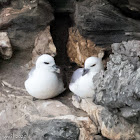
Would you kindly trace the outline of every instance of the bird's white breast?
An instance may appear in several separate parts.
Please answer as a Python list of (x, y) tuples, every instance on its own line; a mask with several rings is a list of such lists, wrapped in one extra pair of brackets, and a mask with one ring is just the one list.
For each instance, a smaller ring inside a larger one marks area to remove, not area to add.
[(57, 89), (59, 84), (57, 76), (52, 72), (37, 70), (35, 71), (34, 71), (33, 75), (26, 80), (25, 85), (26, 88), (30, 95), (32, 95), (32, 96), (40, 99), (44, 99), (51, 98), (57, 95), (58, 93), (57, 94)]
[(94, 92), (93, 88), (94, 90), (94, 86), (92, 78), (93, 78), (93, 74), (88, 74), (84, 76), (81, 76), (76, 82), (69, 85), (70, 90), (75, 94), (83, 98), (93, 97)]

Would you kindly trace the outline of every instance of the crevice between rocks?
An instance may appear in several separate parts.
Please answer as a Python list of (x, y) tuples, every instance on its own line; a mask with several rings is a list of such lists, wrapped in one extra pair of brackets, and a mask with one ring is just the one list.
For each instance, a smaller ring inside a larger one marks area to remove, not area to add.
[(50, 26), (50, 30), (53, 40), (54, 43), (56, 47), (57, 53), (56, 57), (55, 58), (57, 64), (62, 66), (65, 65), (70, 65), (70, 62), (67, 55), (67, 49), (66, 47), (69, 35), (69, 27), (73, 26), (72, 25), (72, 21), (69, 15), (69, 13), (55, 13), (54, 15), (55, 19), (52, 22)]

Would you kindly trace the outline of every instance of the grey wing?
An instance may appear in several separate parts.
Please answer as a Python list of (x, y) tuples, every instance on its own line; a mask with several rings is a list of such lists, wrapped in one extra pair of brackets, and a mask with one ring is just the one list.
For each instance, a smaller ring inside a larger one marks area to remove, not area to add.
[(63, 82), (63, 77), (60, 73), (56, 73), (56, 74), (58, 78), (59, 82)]
[(64, 80), (64, 76), (62, 72), (60, 70), (60, 73), (56, 73), (55, 71), (55, 73), (57, 76), (59, 83), (59, 90), (58, 88), (60, 94), (61, 93), (64, 91), (65, 91), (66, 87), (65, 89), (66, 85), (66, 84)]
[(28, 78), (31, 77), (35, 69), (35, 67), (33, 67), (30, 71), (28, 75)]
[(83, 70), (83, 68), (80, 68), (75, 71), (74, 72), (71, 79), (70, 83), (73, 83), (82, 76)]
[(54, 72), (56, 74), (60, 83), (61, 81), (64, 85), (65, 88), (66, 86), (66, 76), (62, 68), (60, 68), (60, 73)]

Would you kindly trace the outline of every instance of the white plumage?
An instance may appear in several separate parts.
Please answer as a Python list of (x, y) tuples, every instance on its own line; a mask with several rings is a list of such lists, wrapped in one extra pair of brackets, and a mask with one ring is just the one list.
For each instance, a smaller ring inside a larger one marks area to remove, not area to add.
[(103, 70), (103, 66), (101, 58), (94, 57), (90, 57), (86, 59), (85, 63), (84, 68), (80, 68), (75, 71), (72, 76), (71, 81), (69, 85), (69, 89), (75, 94), (78, 96), (80, 96), (82, 98), (92, 98), (94, 94), (94, 81), (93, 79), (96, 74), (102, 70)]
[(64, 86), (63, 81), (60, 75), (60, 69), (56, 67), (54, 59), (52, 56), (46, 54), (42, 54), (37, 60), (36, 63), (36, 67), (29, 73), (29, 77), (25, 82), (25, 87), (29, 94), (34, 97), (40, 99), (48, 99), (56, 96), (63, 92), (65, 90)]

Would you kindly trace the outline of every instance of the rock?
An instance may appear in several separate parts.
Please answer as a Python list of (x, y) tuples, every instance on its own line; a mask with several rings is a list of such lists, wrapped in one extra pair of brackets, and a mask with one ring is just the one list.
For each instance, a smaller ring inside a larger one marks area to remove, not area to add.
[(13, 53), (11, 44), (8, 36), (7, 32), (0, 32), (0, 53), (3, 59), (10, 59), (11, 58)]
[(138, 140), (140, 137), (140, 121), (139, 123), (140, 115), (140, 90), (139, 85), (140, 81), (140, 67), (139, 69), (140, 64), (139, 59), (140, 53), (140, 41), (133, 40), (133, 41), (124, 42), (115, 44), (112, 45), (112, 52), (115, 54), (110, 55), (110, 60), (107, 64), (107, 70), (102, 72), (98, 74), (94, 77), (94, 83), (96, 87), (95, 92), (96, 93), (94, 99), (93, 98), (94, 103), (86, 99), (82, 99), (81, 103), (76, 102), (75, 98), (73, 96), (73, 104), (78, 108), (82, 109), (88, 113), (90, 117), (96, 125), (100, 130), (103, 136), (109, 139), (117, 140), (124, 139), (122, 140), (134, 139)]
[(10, 4), (10, 0), (1, 0), (0, 2), (0, 6), (3, 5), (1, 6), (6, 5)]
[(95, 124), (94, 121), (93, 123), (89, 117), (78, 117), (71, 115), (68, 116), (63, 116), (58, 118), (61, 119), (66, 119), (70, 120), (74, 122), (78, 125), (78, 127), (80, 130), (79, 140), (93, 140), (94, 135), (98, 134), (99, 133), (98, 129)]
[(67, 107), (67, 106), (56, 100), (48, 100), (45, 102), (43, 102), (39, 100), (40, 101), (36, 101), (35, 104), (37, 109), (39, 113), (42, 117), (54, 117), (59, 116), (70, 115), (72, 114), (70, 108)]
[(54, 19), (53, 12), (52, 8), (51, 7), (47, 1), (45, 2), (40, 1), (39, 4), (35, 4), (31, 1), (28, 3), (21, 3), (22, 6), (20, 7), (23, 9), (16, 9), (18, 6), (15, 5), (19, 5), (18, 1), (13, 1), (16, 2), (12, 5), (13, 7), (2, 8), (0, 15), (0, 30), (3, 30), (7, 32), (11, 42), (12, 45), (16, 50), (23, 49), (21, 50), (31, 48), (34, 46), (35, 37), (40, 31), (45, 29), (47, 25), (49, 25), (52, 20)]
[(71, 61), (76, 63), (80, 66), (83, 66), (86, 59), (91, 56), (95, 56), (98, 57), (98, 55), (102, 53), (102, 55), (101, 57), (105, 56), (104, 55), (104, 50), (106, 50), (95, 45), (95, 43), (90, 40), (83, 37), (76, 28), (73, 27), (69, 29), (69, 37), (67, 45), (67, 53)]
[[(116, 8), (116, 4), (113, 5), (110, 1), (112, 1), (115, 3), (126, 3), (126, 6), (129, 6), (130, 3), (133, 3), (133, 9), (138, 9), (139, 5), (140, 5), (138, 1), (138, 0), (133, 1), (133, 0), (120, 1), (110, 0), (79, 0), (76, 4), (75, 17), (74, 19), (76, 26), (83, 37), (91, 40), (97, 45), (107, 46), (108, 48), (108, 44), (111, 44), (129, 40), (132, 39), (136, 39), (140, 38), (140, 24), (139, 20), (136, 20), (132, 18), (128, 17), (133, 11), (129, 9), (130, 12), (127, 13), (127, 15), (122, 13), (121, 9), (120, 8)], [(134, 12), (140, 17), (139, 15), (139, 11), (135, 10)]]
[(139, 102), (140, 96), (140, 89), (139, 85), (140, 81), (140, 67), (139, 69), (140, 64), (139, 60), (140, 52), (140, 41), (133, 40), (133, 41), (124, 42), (115, 44), (112, 45), (112, 50), (114, 54), (110, 56), (110, 60), (107, 64), (107, 70), (104, 72), (97, 74), (94, 78), (94, 82), (96, 86), (95, 93), (94, 102), (101, 105), (105, 106), (109, 108), (109, 110), (119, 110), (118, 115), (120, 115), (127, 119), (128, 119), (132, 122), (136, 120), (131, 118), (134, 117), (139, 118), (140, 114), (140, 100)]
[[(22, 1), (24, 0), (20, 0), (18, 1), (18, 5), (19, 7), (17, 8), (22, 8), (26, 5), (27, 5), (31, 8), (37, 7), (38, 3), (39, 3), (39, 0), (35, 0), (31, 1), (30, 0), (26, 0)], [(44, 1), (45, 0), (40, 0), (40, 1)]]
[(140, 15), (140, 1), (138, 0), (133, 0), (119, 1), (121, 0), (117, 1), (113, 0), (109, 0), (114, 6), (121, 10), (122, 13), (128, 17), (136, 19), (139, 19)]
[(53, 42), (52, 35), (51, 37), (50, 30), (50, 26), (48, 26), (45, 30), (40, 32), (38, 35), (35, 40), (35, 45), (34, 43), (35, 48), (33, 49), (32, 56), (32, 62), (34, 65), (36, 61), (39, 56), (43, 54), (48, 54), (54, 57), (56, 54), (56, 48)]
[(32, 101), (32, 97), (28, 96), (16, 96), (12, 94), (4, 95), (5, 94), (0, 94), (0, 139), (5, 139), (3, 138), (8, 137), (11, 139), (18, 139), (22, 138), (27, 139), (36, 139), (45, 140), (43, 139), (52, 140), (79, 140), (77, 139), (84, 140), (93, 140), (94, 135), (96, 135), (99, 133), (97, 128), (95, 124), (93, 123), (92, 122), (90, 118), (86, 116), (84, 117), (78, 117), (73, 114), (72, 113), (70, 108), (58, 101), (54, 100), (42, 100)]
[(55, 11), (56, 12), (58, 13), (61, 12), (59, 13), (64, 12), (67, 13), (65, 12), (73, 13), (75, 9), (75, 0), (58, 0), (60, 1), (56, 0), (49, 0), (49, 1), (54, 9)]
[(94, 140), (106, 140), (108, 139), (101, 137), (103, 136), (97, 135), (95, 135), (93, 139)]
[[(26, 137), (29, 139), (33, 139), (50, 140), (78, 140), (79, 134), (79, 129), (76, 124), (68, 120), (54, 119), (53, 120), (43, 121), (34, 122), (29, 125), (22, 128), (16, 135), (21, 136), (22, 136), (24, 132), (24, 138), (26, 134)], [(16, 130), (15, 132), (17, 132)]]
[(126, 140), (131, 140), (135, 139), (138, 140), (140, 137), (140, 125), (138, 124), (132, 124), (128, 122), (123, 118), (116, 115), (108, 111), (108, 109), (102, 106), (94, 104), (91, 100), (86, 99), (82, 99), (80, 103), (76, 101), (76, 100), (73, 95), (73, 105), (87, 112), (90, 117), (97, 127), (98, 128), (98, 132), (99, 130), (103, 136), (109, 139), (114, 140), (121, 140), (119, 139)]

